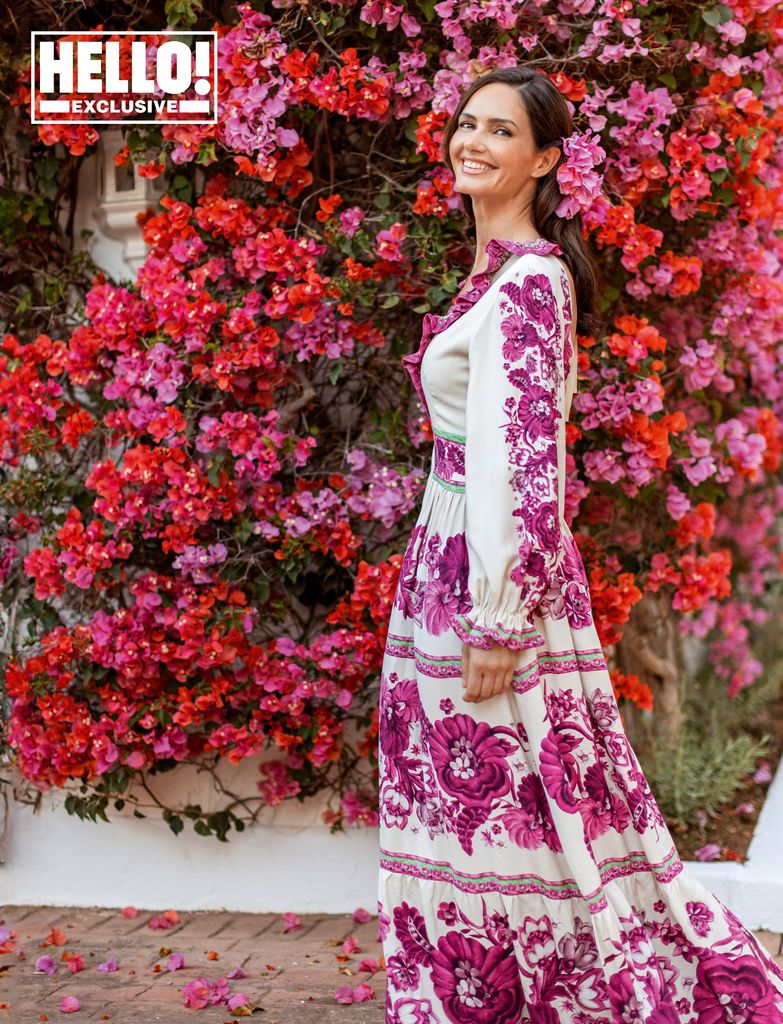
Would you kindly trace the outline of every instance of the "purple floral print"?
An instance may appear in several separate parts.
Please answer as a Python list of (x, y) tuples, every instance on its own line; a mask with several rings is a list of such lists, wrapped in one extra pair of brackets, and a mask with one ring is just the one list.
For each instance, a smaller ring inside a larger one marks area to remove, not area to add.
[(520, 781), (517, 788), (517, 797), (520, 806), (507, 812), (502, 819), (512, 841), (518, 845), (533, 850), (544, 844), (551, 850), (558, 852), (562, 850), (540, 778), (535, 775), (529, 775)]
[(447, 537), (445, 543), (438, 532), (427, 535), (425, 524), (419, 524), (414, 530), (404, 556), (393, 604), (400, 609), (405, 617), (411, 618), (422, 628), (437, 636), (449, 628), (454, 617), (471, 605), (467, 589), (468, 575), (467, 551), (464, 532)]
[(464, 453), (464, 438), (447, 438), (436, 434), (434, 439), (433, 456), (433, 472), (439, 477), (442, 482), (456, 486), (464, 485), (465, 476)]
[(464, 804), (483, 806), (488, 805), (492, 797), (505, 794), (511, 785), (506, 756), (513, 749), (507, 741), (493, 733), (486, 723), (477, 723), (469, 715), (458, 714), (434, 723), (428, 740), (436, 773), (443, 788), (448, 794), (457, 798)]
[(517, 1024), (523, 1003), (523, 999), (515, 959), (510, 949), (495, 945), (487, 948), (475, 939), (455, 932), (449, 932), (438, 940), (437, 949), (433, 957), (433, 985), (449, 1021), (459, 1024)]

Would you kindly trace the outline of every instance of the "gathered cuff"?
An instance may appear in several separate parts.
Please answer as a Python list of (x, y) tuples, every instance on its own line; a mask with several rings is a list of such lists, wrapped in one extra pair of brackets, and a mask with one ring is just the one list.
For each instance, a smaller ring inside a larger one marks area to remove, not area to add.
[(488, 649), (497, 644), (507, 647), (512, 650), (523, 650), (543, 646), (546, 641), (540, 630), (529, 622), (529, 617), (533, 614), (530, 610), (523, 608), (504, 618), (504, 622), (498, 621), (495, 615), (487, 609), (479, 610), (474, 608), (469, 614), (457, 614), (452, 623), (454, 630), (463, 642), (482, 649)]

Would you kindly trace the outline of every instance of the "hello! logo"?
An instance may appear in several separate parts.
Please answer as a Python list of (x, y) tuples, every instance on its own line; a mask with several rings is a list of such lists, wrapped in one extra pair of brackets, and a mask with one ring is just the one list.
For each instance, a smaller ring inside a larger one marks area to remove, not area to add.
[(209, 31), (97, 31), (72, 33), (36, 31), (31, 33), (31, 120), (33, 124), (93, 123), (152, 124), (215, 124), (217, 119), (217, 33)]

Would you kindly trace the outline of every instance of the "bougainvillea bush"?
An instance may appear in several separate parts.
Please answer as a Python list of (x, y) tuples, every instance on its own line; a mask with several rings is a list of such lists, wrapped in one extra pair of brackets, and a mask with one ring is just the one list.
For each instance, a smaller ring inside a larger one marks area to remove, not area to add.
[[(580, 383), (569, 426), (569, 486), (566, 509), (589, 572), (595, 617), (621, 704), (657, 714), (650, 681), (621, 669), (623, 636), (645, 601), (663, 602), (682, 633), (703, 638), (714, 672), (734, 696), (762, 676), (753, 631), (767, 620), (783, 566), (781, 465), (783, 397), (783, 10), (772, 0), (674, 6), (658, 2), (469, 3), (259, 2), (216, 11), (192, 1), (145, 8), (145, 23), (102, 25), (89, 9), (62, 11), (63, 29), (181, 26), (218, 29), (219, 117), (216, 125), (128, 127), (117, 163), (165, 183), (165, 198), (139, 218), (149, 254), (132, 283), (95, 273), (74, 308), (73, 284), (36, 306), (21, 273), (2, 297), (9, 321), (0, 356), (0, 494), (5, 520), (1, 565), (6, 622), (7, 742), (20, 773), (40, 790), (67, 787), (69, 809), (95, 817), (130, 797), (134, 783), (187, 761), (210, 766), (262, 754), (256, 793), (227, 796), (224, 809), (162, 808), (174, 832), (190, 817), (199, 833), (224, 836), (265, 806), (326, 791), (332, 827), (376, 821), (377, 684), (391, 599), (428, 466), (432, 432), (399, 363), (417, 345), (424, 311), (443, 311), (472, 262), (471, 239), (438, 146), (460, 91), (488, 69), (524, 63), (551, 77), (568, 101), (578, 130), (593, 133), (606, 153), (603, 184), (583, 218), (584, 233), (603, 266), (605, 331), (579, 339)], [(4, 67), (13, 132), (0, 208), (24, 214), (0, 220), (15, 269), (56, 225), (73, 191), (59, 186), (100, 143), (93, 125), (31, 126), (26, 42)]]

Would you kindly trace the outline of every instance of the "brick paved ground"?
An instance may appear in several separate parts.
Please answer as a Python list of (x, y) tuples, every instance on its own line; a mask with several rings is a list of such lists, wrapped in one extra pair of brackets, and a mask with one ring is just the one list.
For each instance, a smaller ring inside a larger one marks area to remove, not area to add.
[[(40, 1021), (109, 1021), (113, 1024), (184, 1024), (228, 1024), (239, 1019), (226, 1005), (213, 1005), (195, 1012), (183, 1006), (183, 988), (198, 976), (213, 981), (240, 967), (248, 977), (230, 981), (230, 992), (242, 992), (249, 997), (249, 1017), (271, 1024), (383, 1024), (385, 972), (381, 969), (373, 975), (357, 970), (364, 958), (381, 959), (376, 918), (358, 925), (350, 915), (300, 915), (302, 927), (285, 933), (283, 916), (224, 913), (182, 913), (180, 923), (167, 930), (152, 930), (148, 924), (155, 914), (141, 911), (136, 918), (125, 918), (120, 911), (0, 906), (0, 923), (16, 934), (7, 953), (0, 940), (0, 1024), (36, 1024)], [(365, 981), (376, 995), (373, 1000), (341, 1006), (333, 996), (340, 987), (354, 988)], [(783, 935), (757, 931), (756, 936), (783, 966)], [(62, 960), (62, 953), (82, 953), (86, 969), (73, 974)], [(58, 965), (54, 975), (35, 973), (35, 963), (40, 955), (49, 955)], [(184, 954), (185, 968), (172, 972), (166, 969), (168, 950)], [(61, 1012), (60, 1004), (64, 996), (76, 996), (82, 1008), (71, 1016)], [(94, 968), (111, 956), (117, 959), (119, 970), (100, 974)], [(56, 927), (65, 937), (63, 946), (41, 946)], [(360, 948), (346, 954), (341, 944), (352, 935)]]
[[(40, 1021), (109, 1021), (113, 1024), (183, 1024), (221, 1024), (241, 1020), (225, 1005), (211, 1005), (196, 1012), (183, 1006), (183, 988), (191, 980), (202, 976), (213, 982), (240, 967), (248, 977), (229, 981), (230, 991), (247, 994), (252, 1019), (272, 1024), (383, 1024), (385, 973), (382, 969), (373, 975), (356, 970), (364, 958), (380, 959), (376, 917), (364, 924), (356, 924), (351, 915), (299, 915), (302, 927), (286, 933), (281, 914), (183, 913), (179, 924), (167, 930), (152, 930), (148, 924), (155, 914), (141, 910), (136, 918), (125, 918), (119, 910), (12, 907), (0, 907), (0, 923), (15, 933), (12, 951), (0, 954), (0, 1024), (36, 1024)], [(376, 995), (375, 999), (343, 1006), (335, 1001), (334, 994), (341, 987), (354, 988), (365, 981)], [(61, 959), (63, 953), (82, 953), (86, 969), (73, 974)], [(54, 975), (35, 972), (35, 961), (46, 954), (58, 964)], [(167, 950), (184, 954), (185, 968), (173, 972), (167, 971)], [(76, 996), (82, 1009), (69, 1015), (60, 1011), (60, 1003), (65, 996)], [(65, 945), (41, 947), (54, 927), (64, 933)], [(111, 957), (118, 961), (118, 971), (100, 974), (94, 968)], [(342, 942), (353, 935), (360, 948), (349, 955), (343, 951)]]

